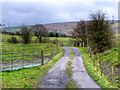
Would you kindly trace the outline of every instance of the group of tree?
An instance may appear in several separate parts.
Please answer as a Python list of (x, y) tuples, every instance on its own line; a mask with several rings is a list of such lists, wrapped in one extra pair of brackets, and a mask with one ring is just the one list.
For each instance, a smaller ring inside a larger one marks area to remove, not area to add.
[(31, 27), (23, 26), (22, 26), (20, 31), (20, 35), (22, 38), (24, 44), (29, 44), (31, 40), (31, 38), (33, 34), (38, 38), (40, 44), (42, 41), (43, 36), (44, 37), (48, 37), (48, 32), (45, 26), (40, 24), (37, 24)]
[(14, 32), (4, 31), (6, 30), (1, 30), (0, 34), (1, 33), (4, 34), (15, 35), (17, 34)]
[(77, 23), (77, 25), (74, 29), (74, 31), (70, 34), (72, 34), (72, 38), (74, 38), (78, 41), (76, 42), (79, 42), (81, 43), (81, 47), (82, 45), (83, 47), (87, 45), (87, 36), (86, 23), (84, 20), (81, 20), (81, 21)]
[(111, 27), (111, 22), (110, 24), (109, 20), (106, 19), (106, 14), (101, 11), (96, 11), (98, 12), (92, 13), (90, 15), (90, 20), (86, 22), (87, 21), (82, 20), (79, 22), (77, 24), (76, 29), (75, 27), (72, 33), (71, 33), (73, 38), (74, 38), (82, 44), (82, 46), (88, 46), (90, 51), (95, 54), (98, 53), (104, 52), (106, 50), (111, 48), (113, 44), (112, 45), (113, 37), (114, 37), (113, 34)]
[[(21, 26), (20, 31), (13, 32), (3, 31), (2, 32), (2, 33), (12, 35), (16, 35), (21, 36), (22, 40), (22, 43), (27, 44), (29, 44), (33, 35), (35, 35), (38, 39), (40, 44), (42, 41), (43, 37), (67, 37), (67, 35), (62, 33), (54, 32), (48, 32), (47, 28), (43, 25), (41, 24), (37, 24), (35, 25), (34, 25), (30, 27), (23, 25)], [(16, 42), (15, 42), (15, 38), (16, 38), (17, 41), (17, 38), (16, 37), (12, 37), (12, 38), (9, 39), (8, 42), (12, 42), (13, 44), (13, 42), (18, 43)]]
[(21, 26), (20, 31), (13, 32), (3, 31), (2, 32), (3, 34), (16, 35), (21, 37), (22, 39), (22, 41), (18, 41), (16, 37), (14, 36), (13, 36), (7, 40), (9, 41), (7, 42), (16, 43), (22, 42), (24, 44), (30, 44), (32, 37), (34, 34), (38, 39), (40, 44), (42, 41), (43, 37), (48, 37), (48, 33), (49, 34), (45, 26), (40, 24), (37, 24), (31, 27), (23, 25)]
[(39, 39), (39, 43), (43, 42), (42, 41), (42, 38), (45, 37), (60, 37), (58, 36), (62, 37), (66, 37), (68, 35), (56, 32), (48, 32), (47, 28), (43, 25), (41, 24), (37, 24), (35, 25), (30, 28), (26, 27), (27, 26), (22, 26), (21, 31), (20, 29), (20, 33), (17, 33), (22, 36), (23, 42), (25, 44), (31, 43), (30, 42), (32, 33)]
[(49, 37), (67, 37), (67, 35), (63, 33), (51, 32), (49, 32)]

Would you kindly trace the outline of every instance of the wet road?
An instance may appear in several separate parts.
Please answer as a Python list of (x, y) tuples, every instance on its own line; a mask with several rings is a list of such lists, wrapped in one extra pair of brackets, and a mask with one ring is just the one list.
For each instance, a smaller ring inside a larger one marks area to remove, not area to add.
[(53, 67), (48, 73), (48, 75), (43, 78), (39, 86), (39, 88), (66, 88), (66, 85), (68, 81), (68, 79), (67, 75), (65, 71), (66, 69), (67, 63), (70, 59), (69, 58), (70, 49), (65, 47), (63, 47), (64, 51), (65, 51), (64, 55)]
[(83, 61), (81, 57), (81, 55), (78, 49), (73, 47), (63, 47), (64, 51), (65, 51), (64, 55), (52, 68), (48, 73), (49, 74), (45, 76), (40, 82), (39, 88), (66, 88), (66, 85), (68, 81), (68, 77), (66, 72), (65, 71), (67, 66), (67, 62), (70, 61), (70, 58), (69, 55), (71, 50), (75, 52), (76, 53), (73, 60), (71, 60), (72, 61), (73, 71), (72, 79), (73, 79), (76, 84), (78, 88), (100, 88), (91, 78), (87, 73), (84, 66)]
[(83, 61), (81, 57), (81, 55), (78, 49), (76, 48), (72, 48), (72, 49), (76, 54), (73, 60), (72, 59), (73, 69), (73, 74), (72, 78), (75, 82), (76, 83), (78, 88), (100, 88), (91, 78), (88, 74), (84, 66)]

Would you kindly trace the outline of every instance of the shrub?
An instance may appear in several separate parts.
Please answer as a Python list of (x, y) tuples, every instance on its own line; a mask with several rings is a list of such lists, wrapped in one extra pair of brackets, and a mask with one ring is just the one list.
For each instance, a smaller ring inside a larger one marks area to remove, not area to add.
[(20, 32), (21, 32), (21, 36), (24, 44), (30, 44), (31, 38), (31, 33), (32, 35), (31, 30), (32, 29), (26, 26), (22, 26)]
[(87, 24), (87, 28), (88, 42), (90, 46), (90, 48), (93, 50), (91, 50), (94, 54), (99, 53), (105, 52), (104, 51), (109, 49), (113, 47), (112, 44), (113, 46), (113, 41), (114, 35), (112, 31), (111, 24), (107, 18), (106, 14), (101, 11), (99, 11), (95, 13), (91, 13), (90, 15), (90, 19), (91, 19)]
[(18, 41), (16, 37), (12, 37), (7, 40), (9, 43), (18, 43)]
[(42, 40), (42, 43), (48, 43), (49, 42), (49, 38), (44, 37)]
[(19, 36), (21, 35), (20, 31), (16, 31), (16, 33), (15, 34)]

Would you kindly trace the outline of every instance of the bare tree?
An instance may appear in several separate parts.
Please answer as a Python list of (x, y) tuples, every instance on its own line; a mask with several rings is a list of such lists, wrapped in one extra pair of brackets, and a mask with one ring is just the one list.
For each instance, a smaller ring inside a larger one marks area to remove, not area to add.
[(43, 37), (47, 37), (48, 36), (48, 32), (45, 26), (40, 24), (35, 24), (37, 25), (32, 26), (33, 32), (34, 30), (35, 35), (39, 40), (40, 44), (41, 42)]
[(84, 20), (82, 20), (78, 22), (76, 27), (75, 27), (73, 32), (71, 33), (73, 38), (77, 39), (76, 40), (81, 42), (82, 44), (82, 46), (86, 46), (87, 44), (87, 37), (86, 24)]

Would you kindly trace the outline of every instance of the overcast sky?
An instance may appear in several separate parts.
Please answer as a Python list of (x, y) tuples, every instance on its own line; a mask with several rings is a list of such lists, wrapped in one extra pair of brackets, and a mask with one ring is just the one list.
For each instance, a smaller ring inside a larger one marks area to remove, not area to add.
[[(101, 10), (107, 13), (108, 19), (112, 19), (112, 16), (114, 16), (114, 19), (118, 19), (118, 0), (104, 0), (104, 2), (100, 2), (103, 0), (25, 0), (4, 0), (2, 3), (2, 23), (6, 24), (7, 26), (9, 22), (9, 26), (18, 26), (23, 24), (30, 25), (39, 23), (42, 24), (49, 23), (62, 22), (77, 21), (82, 19), (87, 20), (89, 19), (89, 16), (90, 12), (94, 12), (98, 10)], [(1, 13), (0, 15), (1, 17)]]

